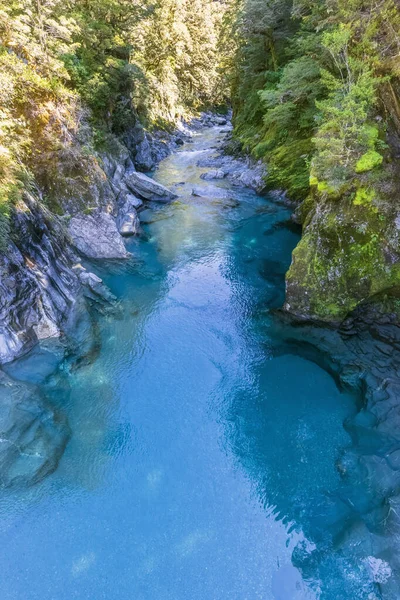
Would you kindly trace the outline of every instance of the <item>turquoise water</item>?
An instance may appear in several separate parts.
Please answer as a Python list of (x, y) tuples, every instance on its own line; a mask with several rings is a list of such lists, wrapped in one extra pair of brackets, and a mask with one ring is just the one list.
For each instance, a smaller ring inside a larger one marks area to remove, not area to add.
[[(291, 211), (269, 199), (221, 182), (201, 182), (198, 160), (207, 156), (223, 134), (210, 128), (161, 164), (154, 177), (169, 187), (178, 184), (179, 201), (146, 214), (145, 238), (130, 242), (131, 260), (126, 264), (93, 266), (120, 300), (120, 313), (98, 319), (101, 346), (95, 362), (70, 372), (51, 346), (39, 349), (9, 368), (14, 376), (39, 381), (50, 398), (67, 414), (73, 434), (57, 472), (32, 489), (1, 494), (0, 501), (0, 600), (302, 600), (306, 599), (349, 600), (380, 597), (365, 573), (362, 560), (373, 547), (356, 555), (350, 532), (336, 540), (331, 521), (344, 523), (332, 500), (334, 516), (330, 522), (326, 507), (341, 481), (335, 464), (342, 448), (351, 443), (342, 422), (355, 411), (355, 399), (338, 391), (331, 376), (304, 358), (278, 353), (280, 341), (273, 338), (269, 310), (282, 304), (285, 272), (298, 236), (284, 225)], [(191, 184), (224, 186), (239, 204), (191, 196)]]

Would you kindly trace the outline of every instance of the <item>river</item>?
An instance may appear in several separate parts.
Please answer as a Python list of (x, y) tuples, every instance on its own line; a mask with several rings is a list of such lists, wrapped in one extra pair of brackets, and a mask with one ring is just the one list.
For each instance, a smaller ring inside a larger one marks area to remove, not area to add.
[[(70, 372), (61, 364), (56, 375), (51, 371), (57, 361), (51, 348), (37, 349), (10, 367), (12, 375), (38, 382), (67, 415), (73, 434), (57, 471), (32, 489), (4, 493), (0, 499), (0, 544), (1, 600), (303, 600), (307, 599), (348, 600), (379, 598), (362, 565), (352, 562), (350, 550), (337, 549), (320, 506), (341, 481), (335, 464), (341, 449), (351, 442), (342, 422), (356, 410), (354, 397), (339, 392), (332, 377), (315, 364), (301, 357), (279, 352), (280, 341), (273, 336), (271, 309), (281, 306), (284, 295), (284, 275), (299, 236), (287, 224), (291, 212), (284, 205), (226, 182), (203, 182), (199, 176), (208, 169), (196, 166), (199, 159), (212, 155), (225, 133), (210, 127), (163, 161), (153, 177), (180, 192), (177, 203), (155, 206), (143, 214), (145, 237), (128, 242), (132, 257), (127, 263), (94, 266), (120, 301), (119, 315), (108, 314), (98, 320), (101, 348), (95, 361)], [(191, 196), (192, 185), (209, 186), (209, 198)], [(219, 186), (228, 191), (229, 201), (213, 197), (211, 187)], [(291, 556), (312, 557), (305, 571)]]

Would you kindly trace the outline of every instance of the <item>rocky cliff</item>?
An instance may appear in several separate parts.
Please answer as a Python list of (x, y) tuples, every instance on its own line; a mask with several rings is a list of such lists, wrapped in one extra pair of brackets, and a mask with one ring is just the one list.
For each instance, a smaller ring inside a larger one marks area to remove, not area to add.
[(90, 302), (111, 302), (112, 298), (99, 279), (80, 265), (80, 259), (126, 259), (128, 255), (123, 239), (127, 236), (140, 234), (140, 220), (137, 212), (147, 200), (166, 202), (176, 195), (136, 170), (134, 159), (139, 155), (139, 166), (154, 166), (155, 159), (164, 157), (182, 136), (170, 136), (168, 143), (154, 137), (154, 144), (150, 146), (150, 135), (138, 141), (139, 149), (134, 155), (116, 138), (110, 151), (95, 155), (86, 166), (85, 178), (66, 179), (70, 184), (59, 191), (56, 201), (58, 215), (47, 207), (41, 189), (37, 186), (23, 192), (22, 198), (13, 206), (10, 222), (11, 234), (6, 247), (0, 254), (0, 317), (0, 364), (9, 362), (27, 351), (40, 340), (67, 335), (77, 312), (84, 310), (89, 297)]
[[(381, 88), (381, 103), (375, 117), (375, 125), (371, 125), (371, 131), (384, 137), (385, 147), (382, 160), (378, 163), (358, 164), (356, 176), (335, 191), (315, 177), (310, 177), (311, 189), (310, 194), (297, 209), (296, 216), (303, 226), (303, 236), (293, 255), (293, 261), (287, 276), (286, 309), (298, 316), (321, 320), (339, 322), (361, 303), (377, 294), (386, 293), (396, 295), (400, 280), (400, 165), (399, 161), (400, 139), (400, 85), (397, 80)], [(389, 124), (382, 132), (382, 122)]]

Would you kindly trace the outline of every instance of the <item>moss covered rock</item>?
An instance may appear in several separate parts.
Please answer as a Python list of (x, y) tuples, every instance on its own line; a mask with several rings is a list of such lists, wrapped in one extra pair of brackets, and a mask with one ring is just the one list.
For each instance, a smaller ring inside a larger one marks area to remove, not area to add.
[(285, 308), (295, 314), (328, 321), (341, 320), (361, 302), (376, 294), (389, 290), (400, 284), (400, 194), (394, 191), (392, 183), (389, 196), (361, 184), (357, 189), (346, 191), (341, 198), (333, 198), (326, 194), (322, 196), (316, 189), (299, 212), (302, 218), (304, 230), (303, 237), (293, 253), (293, 260), (287, 275), (287, 292)]

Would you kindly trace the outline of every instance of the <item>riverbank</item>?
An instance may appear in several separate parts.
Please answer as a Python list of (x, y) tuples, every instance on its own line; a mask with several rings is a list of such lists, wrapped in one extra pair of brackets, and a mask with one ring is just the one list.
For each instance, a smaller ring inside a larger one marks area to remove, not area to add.
[[(74, 181), (68, 197), (58, 199), (63, 207), (63, 216), (58, 216), (45, 207), (38, 189), (35, 194), (27, 191), (16, 207), (12, 217), (13, 240), (0, 256), (1, 292), (0, 362), (3, 366), (28, 353), (37, 345), (45, 348), (49, 345), (57, 349), (56, 366), (65, 358), (72, 368), (77, 368), (94, 360), (99, 353), (98, 320), (112, 314), (117, 319), (119, 311), (118, 299), (95, 273), (97, 264), (104, 262), (112, 268), (113, 261), (131, 263), (135, 260), (127, 248), (130, 238), (143, 239), (143, 224), (157, 217), (157, 207), (175, 200), (181, 192), (181, 182), (173, 182), (169, 189), (138, 171), (136, 167), (143, 166), (147, 155), (148, 167), (156, 155), (160, 159), (181, 147), (184, 141), (193, 142), (193, 135), (207, 127), (216, 126), (230, 128), (226, 118), (204, 113), (189, 129), (185, 124), (172, 134), (147, 135), (132, 158), (127, 148), (115, 139), (113, 152), (101, 155), (91, 180), (95, 182), (84, 202), (74, 191)], [(70, 430), (64, 415), (48, 406), (48, 401), (39, 387), (15, 381), (4, 375), (0, 384), (0, 391), (4, 396), (13, 395), (16, 408), (6, 402), (0, 424), (3, 438), (8, 441), (1, 446), (2, 487), (31, 485), (55, 470), (70, 436)], [(29, 396), (32, 407), (30, 420), (22, 409)], [(236, 160), (237, 174), (246, 173), (247, 165)], [(141, 163), (133, 162), (139, 155)], [(38, 451), (41, 459), (35, 458)], [(49, 429), (43, 422), (51, 424)]]

